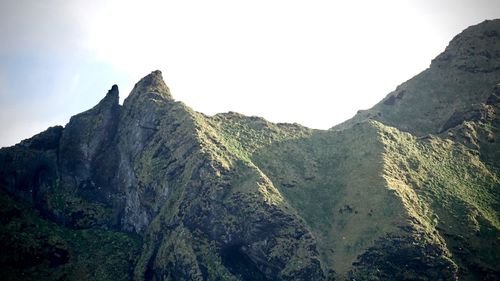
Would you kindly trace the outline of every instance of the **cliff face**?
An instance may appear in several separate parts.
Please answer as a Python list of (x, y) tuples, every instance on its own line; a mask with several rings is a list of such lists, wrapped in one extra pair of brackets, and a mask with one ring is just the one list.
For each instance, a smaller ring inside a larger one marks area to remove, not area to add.
[(500, 194), (498, 134), (499, 130), (500, 64), (500, 20), (475, 25), (457, 36), (428, 69), (402, 85), (373, 108), (328, 131), (313, 130), (294, 124), (274, 124), (260, 118), (231, 113), (205, 116), (174, 100), (159, 71), (153, 72), (138, 82), (121, 107), (118, 102), (118, 89), (115, 85), (97, 106), (73, 117), (65, 127), (53, 127), (17, 145), (0, 150), (1, 219), (0, 240), (4, 250), (0, 256), (0, 269), (6, 280), (33, 279), (64, 280), (424, 280), (497, 280), (500, 276), (499, 214)]

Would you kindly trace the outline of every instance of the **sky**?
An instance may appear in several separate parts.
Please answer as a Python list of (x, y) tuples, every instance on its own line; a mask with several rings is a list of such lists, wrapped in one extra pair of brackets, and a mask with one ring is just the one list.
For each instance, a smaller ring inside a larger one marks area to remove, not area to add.
[(57, 0), (0, 0), (0, 147), (9, 146), (55, 125), (65, 125), (71, 116), (94, 106), (115, 83), (119, 86), (121, 102), (139, 79), (156, 69), (160, 70), (175, 99), (185, 103), (194, 109), (209, 115), (230, 111), (263, 117), (272, 122), (298, 123), (312, 128), (327, 129), (353, 116), (357, 110), (369, 108), (402, 83), (427, 68), (433, 58), (443, 51), (451, 39), (467, 27), (489, 19), (500, 18), (500, 0), (371, 0), (329, 1), (309, 0), (197, 1)]

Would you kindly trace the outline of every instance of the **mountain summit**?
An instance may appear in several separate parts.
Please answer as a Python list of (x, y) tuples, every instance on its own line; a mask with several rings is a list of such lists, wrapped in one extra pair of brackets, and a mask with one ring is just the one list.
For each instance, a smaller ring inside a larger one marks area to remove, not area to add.
[(173, 100), (169, 89), (163, 80), (161, 71), (157, 70), (152, 72), (148, 75), (143, 78), (137, 83), (135, 85), (132, 91), (125, 101), (124, 105), (135, 102), (145, 96), (145, 98), (150, 98), (154, 97), (166, 100)]
[(500, 19), (470, 27), (453, 39), (447, 49), (432, 62), (430, 68), (401, 85), (371, 109), (359, 112), (354, 118), (327, 131), (310, 129), (296, 124), (273, 124), (261, 118), (229, 113), (206, 116), (173, 99), (159, 71), (154, 71), (138, 82), (122, 106), (118, 103), (118, 88), (115, 84), (98, 105), (71, 118), (66, 126), (53, 127), (18, 144), (0, 150), (0, 231), (2, 280), (375, 280), (500, 280), (500, 243), (500, 167), (499, 122), (500, 104)]

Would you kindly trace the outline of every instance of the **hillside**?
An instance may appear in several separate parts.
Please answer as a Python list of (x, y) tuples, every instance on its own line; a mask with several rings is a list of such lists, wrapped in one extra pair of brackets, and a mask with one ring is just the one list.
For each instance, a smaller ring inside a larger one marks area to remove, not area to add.
[(0, 149), (0, 242), (3, 249), (0, 258), (1, 280), (500, 280), (500, 153), (499, 149), (500, 79), (500, 19), (470, 27), (455, 37), (445, 51), (436, 58), (428, 69), (403, 84), (372, 108), (329, 130), (314, 130), (295, 124), (275, 124), (258, 117), (250, 117), (232, 112), (206, 116), (174, 100), (159, 71), (154, 71), (139, 81), (121, 106), (116, 84), (95, 107), (72, 117), (66, 126), (53, 127), (14, 146)]

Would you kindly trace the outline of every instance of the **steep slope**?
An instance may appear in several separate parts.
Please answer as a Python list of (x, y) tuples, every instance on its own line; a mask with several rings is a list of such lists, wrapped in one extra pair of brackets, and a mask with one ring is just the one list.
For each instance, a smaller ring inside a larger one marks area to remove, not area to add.
[(234, 114), (220, 114), (211, 118), (225, 139), (238, 140), (238, 144), (233, 144), (268, 176), (290, 204), (307, 223), (318, 241), (318, 246), (324, 270), (341, 281), (348, 276), (357, 280), (364, 280), (369, 276), (383, 280), (452, 280), (457, 278), (467, 280), (495, 280), (499, 274), (498, 261), (500, 249), (497, 239), (499, 232), (498, 218), (499, 193), (498, 189), (500, 182), (497, 173), (481, 161), (478, 151), (456, 142), (436, 136), (419, 138), (374, 121), (363, 122), (341, 131), (314, 131), (294, 125), (268, 123), (262, 119)]
[(229, 113), (205, 116), (174, 100), (159, 71), (155, 71), (140, 80), (120, 107), (118, 100), (118, 89), (115, 85), (97, 106), (73, 117), (65, 127), (54, 127), (14, 146), (0, 149), (1, 226), (0, 245), (7, 251), (0, 253), (0, 268), (6, 279), (31, 280), (303, 280), (498, 280), (500, 252), (499, 131), (500, 63), (500, 21), (495, 20), (469, 28), (455, 38), (429, 69), (405, 83), (373, 108), (328, 131), (314, 130), (295, 124), (273, 124), (261, 118)]
[(492, 90), (499, 81), (500, 71), (500, 20), (491, 20), (468, 28), (454, 38), (444, 52), (434, 59), (428, 69), (399, 86), (371, 109), (364, 111), (360, 111), (351, 119), (333, 128), (334, 129), (341, 129), (369, 118), (414, 134), (420, 136), (431, 133), (436, 134), (444, 131), (461, 123), (466, 117), (463, 113), (472, 110), (475, 105), (486, 102)]
[[(233, 114), (220, 115), (213, 118), (222, 134), (229, 139), (235, 139), (237, 133), (242, 144), (247, 143), (255, 144), (244, 152), (272, 181), (290, 204), (307, 223), (316, 237), (324, 271), (332, 278), (343, 280), (348, 277), (363, 280), (369, 276), (376, 276), (384, 280), (412, 280), (418, 277), (424, 280), (453, 280), (457, 274), (457, 266), (452, 260), (443, 238), (436, 230), (427, 217), (428, 209), (423, 207), (419, 199), (409, 201), (408, 196), (417, 197), (414, 193), (392, 184), (384, 174), (387, 173), (386, 157), (387, 149), (383, 138), (385, 127), (379, 123), (366, 122), (340, 132), (330, 131), (313, 131), (290, 125), (275, 125), (256, 118), (248, 118)], [(258, 144), (262, 135), (273, 136), (277, 141)], [(294, 131), (297, 137), (279, 138)], [(375, 251), (379, 257), (378, 262), (369, 257)], [(364, 265), (369, 260), (376, 264)], [(403, 270), (398, 269), (404, 265), (408, 267)], [(373, 271), (368, 272), (364, 267), (368, 267)]]
[(383, 130), (382, 137), (385, 146), (384, 161), (385, 170), (384, 174), (389, 186), (402, 196), (404, 203), (417, 219), (427, 228), (427, 232), (439, 237), (449, 252), (449, 256), (459, 267), (460, 280), (494, 280), (498, 278), (500, 270), (497, 262), (500, 257), (500, 245), (498, 239), (500, 224), (498, 209), (500, 202), (500, 180), (497, 174), (481, 161), (478, 152), (459, 143), (433, 136), (423, 139), (419, 139), (411, 135), (380, 124)]

